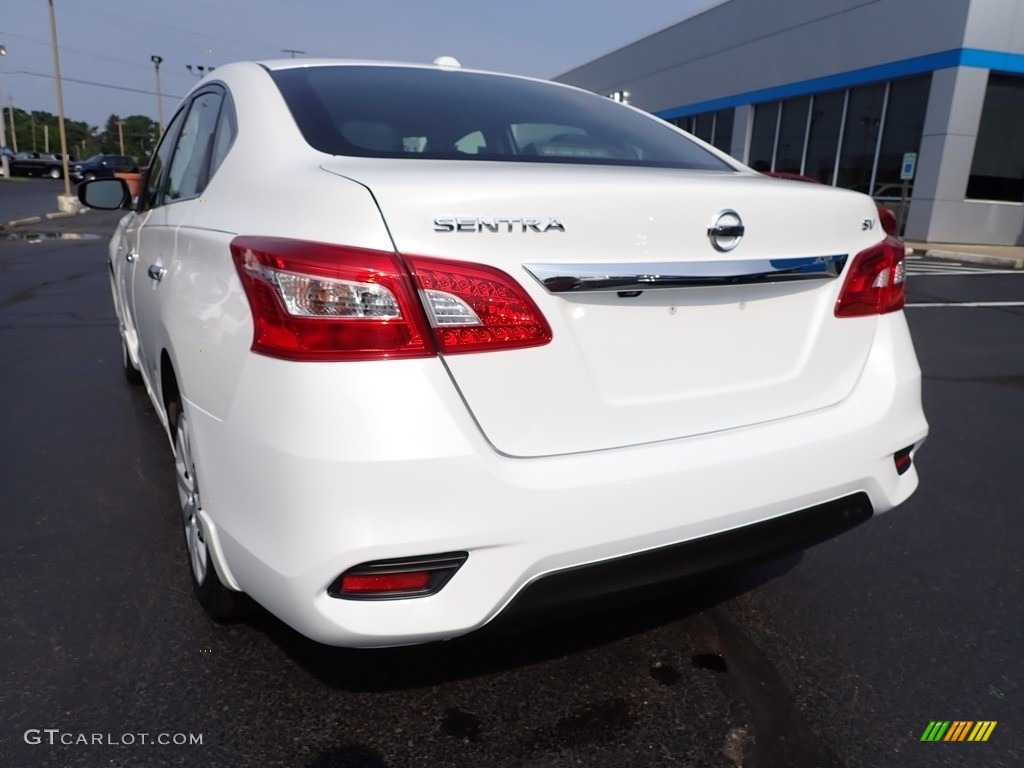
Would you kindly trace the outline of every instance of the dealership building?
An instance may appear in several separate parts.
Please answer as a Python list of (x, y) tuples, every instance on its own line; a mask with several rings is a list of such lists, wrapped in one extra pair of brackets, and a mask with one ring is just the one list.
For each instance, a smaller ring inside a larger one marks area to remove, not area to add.
[(931, 242), (1024, 245), (1024, 0), (728, 0), (718, 6), (568, 72), (555, 79), (620, 99), (681, 126), (758, 170), (800, 174), (827, 184), (860, 190), (895, 204), (907, 190), (906, 238)]

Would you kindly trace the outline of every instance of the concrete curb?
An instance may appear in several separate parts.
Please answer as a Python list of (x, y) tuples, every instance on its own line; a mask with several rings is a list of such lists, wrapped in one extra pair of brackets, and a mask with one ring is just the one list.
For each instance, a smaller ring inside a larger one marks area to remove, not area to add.
[(49, 221), (65, 218), (72, 218), (78, 215), (88, 213), (91, 209), (84, 207), (76, 212), (64, 211), (51, 212), (38, 216), (27, 217), (8, 221), (4, 223), (0, 223), (0, 233), (19, 227), (34, 224), (42, 223), (44, 218)]
[(1017, 259), (1010, 257), (935, 249), (924, 249), (916, 248), (912, 251), (917, 255), (940, 260), (945, 260), (989, 266), (1000, 267), (1007, 269), (1024, 269), (1024, 259)]
[(42, 220), (42, 216), (33, 216), (20, 219), (17, 219), (7, 222), (6, 226), (10, 228), (31, 224), (40, 223)]

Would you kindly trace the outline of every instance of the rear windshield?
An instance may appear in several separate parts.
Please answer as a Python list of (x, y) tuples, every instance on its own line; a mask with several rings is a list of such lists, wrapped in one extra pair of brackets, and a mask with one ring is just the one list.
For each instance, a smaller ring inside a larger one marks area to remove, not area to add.
[(271, 72), (306, 140), (315, 148), (329, 154), (358, 156), (648, 166), (728, 171), (733, 168), (656, 118), (641, 115), (602, 96), (541, 82), (453, 70), (402, 67), (345, 65), (304, 67)]

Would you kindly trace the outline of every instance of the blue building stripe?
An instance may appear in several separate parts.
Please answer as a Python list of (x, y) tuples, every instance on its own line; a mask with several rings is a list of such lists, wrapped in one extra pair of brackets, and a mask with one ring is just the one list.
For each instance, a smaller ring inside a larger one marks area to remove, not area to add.
[(959, 66), (982, 68), (1013, 74), (1024, 74), (1024, 54), (1009, 53), (967, 48), (949, 50), (851, 71), (743, 93), (654, 112), (659, 117), (669, 120), (750, 104), (762, 103), (838, 90), (917, 75)]

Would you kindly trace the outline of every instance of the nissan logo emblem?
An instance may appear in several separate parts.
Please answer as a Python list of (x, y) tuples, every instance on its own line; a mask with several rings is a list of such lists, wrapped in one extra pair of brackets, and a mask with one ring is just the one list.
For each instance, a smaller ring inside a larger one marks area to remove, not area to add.
[(734, 210), (727, 209), (715, 214), (707, 231), (708, 236), (712, 245), (717, 251), (726, 252), (735, 248), (741, 240), (745, 231), (741, 218)]

